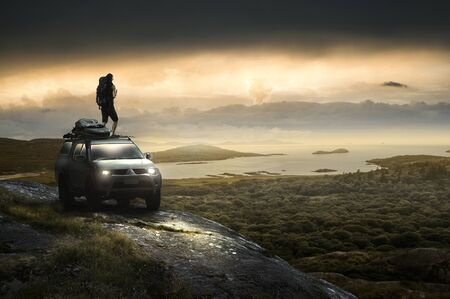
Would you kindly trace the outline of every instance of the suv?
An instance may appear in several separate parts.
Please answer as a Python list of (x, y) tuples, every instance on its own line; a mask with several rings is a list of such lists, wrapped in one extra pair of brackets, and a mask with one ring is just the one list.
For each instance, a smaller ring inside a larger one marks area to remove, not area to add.
[(55, 164), (55, 178), (58, 185), (59, 198), (65, 208), (69, 208), (73, 205), (75, 196), (86, 196), (89, 207), (93, 210), (98, 210), (103, 200), (114, 198), (120, 206), (125, 207), (129, 205), (130, 200), (136, 197), (141, 197), (145, 199), (147, 208), (151, 210), (156, 210), (160, 207), (161, 191), (161, 174), (150, 159), (152, 155), (148, 153), (143, 154), (135, 143), (128, 137), (111, 137), (104, 139), (83, 139), (65, 140)]

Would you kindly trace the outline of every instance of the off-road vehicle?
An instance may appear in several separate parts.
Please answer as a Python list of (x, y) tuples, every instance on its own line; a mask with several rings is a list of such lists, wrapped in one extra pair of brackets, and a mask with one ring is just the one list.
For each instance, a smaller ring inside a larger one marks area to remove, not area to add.
[(65, 140), (55, 164), (55, 178), (58, 185), (59, 198), (65, 208), (70, 208), (74, 203), (74, 197), (86, 197), (89, 207), (93, 210), (98, 210), (101, 206), (103, 200), (114, 199), (123, 207), (128, 206), (131, 199), (138, 197), (145, 198), (146, 206), (149, 210), (156, 210), (160, 207), (161, 193), (161, 175), (158, 169), (151, 160), (151, 153), (143, 154), (130, 137), (116, 136), (104, 138), (72, 138)]

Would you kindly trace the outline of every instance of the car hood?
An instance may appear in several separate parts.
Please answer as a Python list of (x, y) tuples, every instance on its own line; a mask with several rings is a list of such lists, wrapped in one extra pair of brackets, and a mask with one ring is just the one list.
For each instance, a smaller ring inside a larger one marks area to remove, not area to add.
[(99, 168), (107, 170), (119, 169), (140, 168), (144, 168), (155, 167), (154, 163), (147, 159), (118, 159), (116, 160), (105, 160), (93, 161), (94, 165), (95, 165)]

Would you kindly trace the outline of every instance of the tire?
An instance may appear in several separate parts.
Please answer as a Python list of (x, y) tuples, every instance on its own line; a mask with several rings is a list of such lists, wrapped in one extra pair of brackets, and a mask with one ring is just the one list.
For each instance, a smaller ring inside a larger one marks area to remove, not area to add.
[(98, 192), (95, 187), (93, 179), (89, 179), (86, 183), (86, 187), (85, 187), (87, 202), (88, 206), (91, 211), (95, 212), (100, 210), (102, 205), (101, 200), (101, 198)]
[(69, 209), (73, 208), (75, 200), (74, 199), (74, 195), (71, 193), (69, 188), (65, 179), (61, 177), (59, 180), (58, 185), (58, 193), (59, 199), (64, 208), (68, 210)]
[(130, 202), (130, 198), (120, 198), (115, 201), (117, 201), (117, 205), (121, 208), (125, 208), (129, 207)]
[(146, 204), (146, 208), (149, 210), (154, 211), (158, 210), (160, 206), (161, 196), (161, 190), (159, 189), (160, 190), (156, 190), (151, 193), (145, 198)]

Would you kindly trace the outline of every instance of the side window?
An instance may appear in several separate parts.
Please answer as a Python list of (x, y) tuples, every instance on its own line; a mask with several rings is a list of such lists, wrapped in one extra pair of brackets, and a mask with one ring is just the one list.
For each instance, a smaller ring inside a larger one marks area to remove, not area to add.
[(73, 157), (77, 156), (78, 155), (85, 155), (85, 149), (84, 144), (80, 143), (81, 144), (77, 144), (75, 148), (73, 153)]
[(65, 142), (62, 147), (60, 151), (60, 154), (64, 155), (68, 155), (70, 151), (72, 143), (73, 142)]

